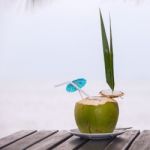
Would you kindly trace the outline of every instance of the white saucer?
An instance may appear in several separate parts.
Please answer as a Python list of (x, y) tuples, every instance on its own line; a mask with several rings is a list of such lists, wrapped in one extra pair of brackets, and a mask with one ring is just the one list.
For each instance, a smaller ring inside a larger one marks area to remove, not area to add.
[(78, 130), (80, 129), (71, 129), (69, 132), (72, 134), (81, 138), (92, 139), (108, 139), (113, 138), (124, 133), (125, 132), (132, 127), (128, 127), (130, 128), (120, 128), (116, 129), (111, 133), (91, 133), (93, 134), (86, 133), (82, 133)]

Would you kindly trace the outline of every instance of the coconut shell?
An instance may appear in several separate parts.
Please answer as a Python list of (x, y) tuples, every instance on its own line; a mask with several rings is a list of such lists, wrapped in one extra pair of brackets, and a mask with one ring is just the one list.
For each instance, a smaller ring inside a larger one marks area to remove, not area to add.
[(75, 117), (76, 123), (81, 133), (109, 133), (114, 131), (118, 118), (119, 114), (119, 109), (117, 101), (114, 100), (114, 99), (106, 97), (93, 97), (93, 99), (89, 98), (84, 99), (80, 101), (76, 102), (75, 109)]

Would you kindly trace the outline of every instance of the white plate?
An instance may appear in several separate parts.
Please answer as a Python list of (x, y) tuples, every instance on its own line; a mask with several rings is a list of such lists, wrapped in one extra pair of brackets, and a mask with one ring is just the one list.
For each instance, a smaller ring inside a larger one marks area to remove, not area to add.
[(86, 133), (82, 133), (77, 129), (71, 129), (69, 132), (72, 134), (81, 138), (92, 139), (108, 139), (113, 138), (121, 134), (122, 134), (128, 130), (126, 129), (130, 129), (131, 127), (127, 128), (120, 128), (116, 129), (111, 133), (91, 133), (93, 134)]

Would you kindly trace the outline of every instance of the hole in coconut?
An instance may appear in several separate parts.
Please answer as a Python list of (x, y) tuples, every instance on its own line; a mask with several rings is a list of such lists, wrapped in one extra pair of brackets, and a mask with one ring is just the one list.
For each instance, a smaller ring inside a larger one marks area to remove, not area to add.
[(85, 98), (91, 100), (96, 100), (101, 101), (103, 99), (99, 96), (92, 96)]

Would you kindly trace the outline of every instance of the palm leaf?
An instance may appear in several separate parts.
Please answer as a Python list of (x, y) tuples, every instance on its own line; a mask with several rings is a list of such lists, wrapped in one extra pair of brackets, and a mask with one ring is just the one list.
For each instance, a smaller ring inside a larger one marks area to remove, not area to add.
[(110, 21), (110, 48), (109, 46), (106, 33), (103, 19), (101, 11), (100, 10), (100, 15), (101, 27), (102, 43), (103, 47), (104, 61), (105, 67), (105, 71), (106, 81), (112, 90), (114, 90), (114, 75), (113, 60), (113, 51), (112, 38), (111, 23)]
[(113, 63), (114, 65), (113, 60), (113, 48), (112, 35), (111, 22), (111, 18), (110, 20), (110, 62), (111, 68), (110, 66), (111, 76), (111, 87), (113, 91), (114, 89), (115, 84), (114, 79), (114, 67)]

